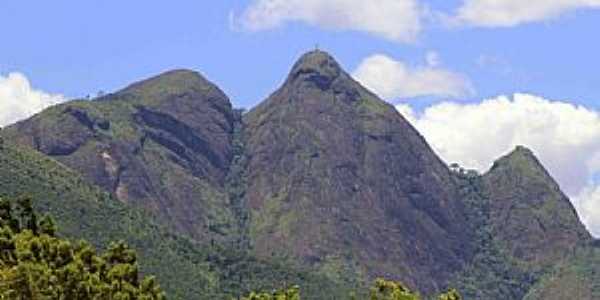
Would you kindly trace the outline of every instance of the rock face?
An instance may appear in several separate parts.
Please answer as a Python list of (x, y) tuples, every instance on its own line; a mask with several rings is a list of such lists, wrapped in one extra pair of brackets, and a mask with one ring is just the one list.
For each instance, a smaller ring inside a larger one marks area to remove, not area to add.
[[(530, 150), (521, 147), (496, 162), (491, 170), (482, 176), (474, 172), (451, 171), (436, 155), (423, 138), (397, 111), (351, 78), (329, 54), (317, 50), (303, 55), (292, 69), (283, 85), (262, 103), (243, 116), (234, 111), (226, 95), (198, 73), (185, 70), (172, 71), (132, 85), (118, 92), (90, 101), (74, 101), (56, 106), (1, 131), (7, 142), (28, 146), (56, 159), (82, 175), (87, 181), (105, 189), (121, 201), (153, 213), (161, 223), (200, 242), (235, 242), (235, 248), (274, 265), (310, 270), (318, 279), (307, 299), (323, 299), (321, 290), (340, 286), (356, 287), (377, 276), (399, 280), (428, 294), (446, 288), (448, 284), (456, 285), (471, 299), (521, 299), (545, 270), (552, 269), (557, 262), (570, 263), (570, 253), (591, 243), (591, 237), (579, 220), (570, 202)], [(224, 274), (235, 274), (241, 278), (227, 277), (226, 282), (251, 278), (259, 268), (251, 263), (224, 260)], [(546, 279), (538, 285), (541, 295), (555, 292), (541, 283), (555, 284), (556, 280)], [(595, 288), (597, 279), (581, 283)], [(556, 269), (585, 274), (570, 268)], [(272, 272), (263, 268), (261, 274)]]
[(560, 262), (532, 288), (530, 292), (525, 296), (524, 300), (560, 300), (564, 299), (595, 300), (600, 299), (600, 248), (596, 245), (580, 249), (576, 251), (572, 258), (564, 262)]
[(251, 211), (250, 231), (256, 253), (266, 258), (273, 255), (292, 256), (300, 263), (339, 275), (349, 270), (360, 276), (371, 278), (377, 276), (400, 279), (429, 292), (443, 286), (453, 272), (459, 269), (470, 256), (469, 242), (470, 233), (464, 229), (463, 208), (452, 181), (450, 172), (411, 125), (390, 105), (382, 101), (351, 78), (328, 53), (315, 51), (306, 54), (295, 64), (284, 85), (245, 117), (248, 164), (248, 180), (247, 201)]
[(547, 271), (569, 259), (578, 248), (585, 247), (591, 242), (591, 237), (579, 220), (570, 202), (530, 150), (520, 146), (512, 152), (496, 161), (491, 169), (482, 176), (473, 172), (466, 172), (459, 170), (456, 174), (463, 200), (468, 208), (467, 217), (476, 234), (472, 244), (476, 248), (475, 254), (465, 269), (456, 275), (452, 285), (459, 288), (465, 299), (483, 300), (492, 299), (523, 299), (543, 276)]
[(591, 237), (580, 221), (574, 208), (568, 198), (561, 192), (560, 188), (529, 149), (522, 147), (517, 147), (513, 152), (495, 162), (490, 171), (483, 177), (490, 199), (490, 220), (493, 236), (505, 246), (510, 255), (528, 266), (540, 269), (550, 265), (570, 254), (575, 247), (584, 243), (591, 241)]
[(214, 85), (195, 72), (178, 69), (132, 85), (118, 92), (93, 101), (75, 101), (54, 107), (28, 120), (6, 129), (5, 136), (22, 144), (30, 146), (56, 159), (84, 175), (89, 181), (111, 192), (121, 201), (142, 207), (156, 214), (160, 219), (180, 232), (201, 240), (209, 236), (220, 236), (232, 230), (233, 216), (229, 210), (224, 185), (232, 154), (233, 113), (228, 97)]

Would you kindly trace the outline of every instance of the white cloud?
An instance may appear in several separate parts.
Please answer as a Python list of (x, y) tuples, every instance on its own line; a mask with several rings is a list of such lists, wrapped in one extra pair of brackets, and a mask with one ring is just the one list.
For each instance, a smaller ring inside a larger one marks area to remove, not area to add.
[(22, 73), (10, 73), (7, 77), (0, 76), (0, 126), (8, 125), (20, 120), (28, 117), (42, 110), (47, 107), (61, 102), (65, 100), (64, 96), (49, 94), (32, 88), (28, 79)]
[(600, 8), (600, 0), (497, 0), (465, 0), (463, 4), (459, 9), (455, 21), (477, 26), (490, 27), (510, 27), (532, 22), (542, 21), (555, 18), (578, 9), (593, 8)]
[(396, 107), (422, 133), (440, 156), (448, 163), (456, 162), (466, 167), (485, 171), (491, 166), (492, 162), (518, 145), (525, 145), (530, 147), (572, 200), (584, 222), (594, 234), (600, 235), (600, 185), (594, 184), (593, 177), (600, 172), (600, 112), (564, 102), (552, 101), (536, 96), (524, 94), (516, 94), (511, 98), (503, 96), (473, 104), (443, 103), (434, 105), (426, 109), (421, 113), (415, 112), (409, 105), (403, 104)]
[(426, 56), (426, 65), (413, 67), (403, 62), (381, 54), (373, 55), (363, 60), (356, 70), (352, 73), (354, 78), (366, 87), (385, 99), (408, 98), (423, 96), (456, 97), (455, 98), (474, 94), (474, 90), (469, 80), (463, 75), (442, 68), (439, 56), (436, 52), (429, 52)]
[(591, 184), (584, 189), (581, 193), (573, 197), (573, 201), (580, 216), (582, 220), (586, 225), (592, 232), (596, 237), (600, 236), (600, 185), (595, 185)]
[(360, 0), (256, 0), (238, 17), (230, 16), (234, 24), (251, 31), (256, 31), (277, 28), (289, 22), (303, 22), (315, 26), (336, 30), (347, 30), (360, 31), (376, 35), (396, 42), (413, 42), (421, 30), (421, 20), (422, 10), (416, 0), (379, 0), (375, 2)]

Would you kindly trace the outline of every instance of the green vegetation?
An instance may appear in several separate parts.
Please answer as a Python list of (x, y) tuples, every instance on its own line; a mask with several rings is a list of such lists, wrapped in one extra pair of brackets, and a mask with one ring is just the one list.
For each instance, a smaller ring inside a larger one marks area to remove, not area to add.
[(208, 294), (216, 292), (219, 282), (216, 274), (211, 273), (205, 261), (206, 254), (202, 253), (187, 239), (171, 234), (165, 229), (151, 221), (151, 218), (141, 212), (112, 199), (110, 195), (93, 186), (86, 183), (79, 175), (53, 160), (45, 157), (34, 151), (6, 143), (0, 153), (0, 195), (10, 199), (20, 197), (24, 191), (33, 199), (36, 210), (53, 216), (59, 228), (58, 236), (73, 239), (85, 239), (98, 249), (104, 249), (111, 241), (124, 240), (132, 247), (137, 250), (140, 257), (140, 271), (145, 274), (157, 274), (159, 280), (172, 299), (189, 299), (191, 295)]
[(521, 299), (535, 281), (536, 274), (529, 272), (518, 264), (507, 252), (501, 243), (494, 239), (490, 222), (490, 200), (484, 187), (483, 178), (476, 172), (452, 166), (455, 171), (455, 178), (460, 190), (463, 201), (467, 208), (467, 222), (475, 233), (474, 245), (476, 250), (475, 254), (469, 265), (455, 277), (453, 284), (461, 290), (467, 299)]
[(153, 276), (140, 278), (136, 253), (123, 242), (111, 243), (106, 252), (98, 256), (90, 244), (84, 241), (75, 243), (55, 236), (56, 226), (50, 217), (39, 218), (33, 210), (30, 198), (20, 198), (15, 208), (6, 200), (0, 199), (0, 299), (28, 300), (33, 299), (76, 299), (85, 300), (89, 299), (140, 300), (160, 300), (167, 299)]
[(250, 293), (247, 297), (243, 297), (242, 300), (301, 300), (300, 294), (300, 290), (298, 286), (293, 287), (288, 289), (282, 290), (278, 290), (270, 293), (266, 292), (254, 292)]
[[(164, 299), (243, 299), (247, 300), (354, 299), (385, 300), (461, 300), (456, 290), (432, 297), (446, 287), (455, 285), (467, 299), (508, 299), (547, 300), (600, 298), (600, 254), (567, 198), (531, 151), (522, 146), (499, 160), (485, 176), (451, 164), (452, 175), (419, 134), (392, 107), (359, 85), (327, 54), (316, 50), (298, 62), (283, 87), (250, 113), (232, 109), (229, 99), (214, 85), (195, 72), (183, 70), (169, 72), (91, 101), (78, 100), (55, 106), (2, 132), (8, 143), (0, 135), (0, 198), (22, 200), (0, 203), (0, 299)], [(374, 273), (407, 280), (420, 294), (397, 282), (378, 279), (371, 288), (367, 287)], [(156, 281), (150, 277), (142, 279), (140, 274), (156, 274)], [(34, 209), (53, 217), (39, 218)]]
[(229, 137), (231, 133), (232, 114), (229, 100), (219, 89), (194, 72), (181, 70), (167, 73), (160, 76), (136, 83), (118, 92), (105, 95), (92, 101), (76, 100), (51, 107), (25, 121), (6, 128), (4, 135), (8, 141), (28, 146), (54, 158), (80, 174), (88, 182), (96, 185), (123, 201), (153, 214), (156, 221), (178, 234), (183, 234), (198, 242), (206, 244), (213, 239), (221, 241), (238, 233), (237, 221), (229, 206), (228, 196), (222, 183), (229, 168), (230, 156)]
[(570, 259), (558, 263), (553, 269), (543, 276), (539, 282), (535, 285), (525, 297), (524, 300), (556, 300), (567, 299), (590, 300), (600, 298), (600, 249), (596, 246), (587, 246), (576, 250)]
[[(30, 249), (37, 239), (50, 243), (63, 241), (63, 237), (87, 240), (91, 243), (74, 243), (69, 245), (74, 258), (81, 257), (95, 247), (106, 252), (96, 257), (104, 257), (118, 246), (104, 248), (113, 240), (125, 240), (139, 255), (139, 260), (134, 261), (141, 274), (155, 274), (170, 299), (225, 299), (256, 290), (273, 290), (284, 283), (297, 283), (302, 289), (304, 299), (345, 299), (353, 288), (333, 283), (328, 277), (297, 268), (289, 264), (286, 259), (273, 257), (267, 262), (249, 256), (243, 252), (216, 243), (211, 246), (201, 247), (185, 238), (171, 234), (165, 229), (149, 220), (148, 216), (114, 200), (107, 194), (83, 181), (77, 174), (62, 165), (31, 150), (4, 143), (0, 152), (0, 190), (2, 195), (9, 197), (18, 197), (21, 191), (28, 191), (36, 209), (54, 216), (59, 229), (55, 232), (54, 226), (44, 218), (36, 222), (27, 221), (18, 223), (39, 224), (38, 237), (30, 229), (16, 235), (27, 242), (22, 244)], [(359, 290), (360, 298), (369, 292)], [(138, 289), (142, 284), (148, 280), (138, 282)]]
[(187, 238), (173, 234), (167, 229), (152, 221), (152, 217), (140, 211), (115, 200), (108, 194), (96, 187), (88, 184), (77, 174), (63, 165), (32, 150), (4, 142), (0, 150), (0, 197), (11, 198), (20, 197), (25, 190), (33, 202), (36, 210), (54, 217), (59, 229), (56, 235), (73, 239), (85, 239), (94, 247), (103, 251), (113, 241), (123, 240), (139, 254), (139, 266), (141, 274), (155, 274), (170, 299), (225, 299), (229, 296), (238, 296), (253, 290), (271, 290), (285, 282), (294, 282), (300, 284), (309, 299), (318, 299), (323, 295), (335, 295), (343, 289), (325, 277), (295, 267), (282, 260), (273, 259), (268, 261), (261, 260), (248, 255), (245, 251), (226, 245), (215, 244), (204, 246), (198, 245)]
[(371, 289), (370, 294), (370, 300), (419, 300), (420, 296), (412, 291), (402, 284), (397, 282), (382, 280), (384, 279), (377, 279), (374, 285)]
[[(420, 295), (412, 291), (401, 283), (382, 279), (377, 279), (367, 294), (369, 295), (363, 298), (371, 300), (420, 300), (422, 299)], [(242, 298), (242, 300), (300, 300), (301, 298), (300, 288), (297, 286), (288, 289), (278, 290), (271, 292), (253, 292), (246, 297)], [(462, 298), (460, 294), (454, 289), (451, 290), (436, 297), (436, 300), (461, 300)], [(355, 294), (351, 294), (345, 298), (347, 298), (352, 300), (359, 299)], [(335, 300), (340, 298), (331, 298)]]
[[(122, 241), (110, 244), (104, 253), (97, 254), (93, 245), (83, 240), (74, 242), (57, 236), (57, 226), (50, 216), (39, 217), (34, 211), (31, 198), (22, 196), (16, 201), (9, 201), (0, 198), (0, 299), (16, 299), (20, 300), (39, 299), (65, 299), (164, 300), (166, 296), (153, 276), (141, 278), (139, 270), (137, 254)], [(370, 290), (368, 300), (420, 300), (421, 297), (400, 283), (378, 279)], [(251, 292), (244, 300), (300, 300), (300, 286), (293, 286), (292, 288), (266, 293)], [(241, 283), (242, 278), (264, 277), (267, 272), (286, 272), (270, 266), (263, 271), (251, 268), (247, 271), (256, 273), (246, 274), (240, 268), (234, 271)], [(347, 289), (329, 290), (325, 288), (317, 299), (329, 298), (340, 299), (342, 294), (347, 293)], [(440, 300), (461, 300), (460, 296), (456, 290), (452, 290), (436, 298)], [(205, 299), (226, 298), (225, 293), (218, 295), (214, 294)], [(224, 257), (211, 257), (209, 261), (217, 262)], [(204, 299), (206, 296), (196, 295), (193, 299)], [(222, 267), (230, 263), (221, 261), (218, 265)], [(289, 280), (300, 280), (290, 275)], [(348, 298), (357, 299), (352, 293)], [(240, 290), (240, 286), (231, 288)]]
[[(370, 294), (370, 300), (419, 300), (423, 299), (419, 295), (419, 294), (412, 291), (401, 283), (397, 282), (389, 281), (381, 279), (377, 279), (371, 289)], [(435, 299), (439, 300), (461, 300), (462, 298), (456, 289), (452, 289), (447, 292), (440, 295)]]

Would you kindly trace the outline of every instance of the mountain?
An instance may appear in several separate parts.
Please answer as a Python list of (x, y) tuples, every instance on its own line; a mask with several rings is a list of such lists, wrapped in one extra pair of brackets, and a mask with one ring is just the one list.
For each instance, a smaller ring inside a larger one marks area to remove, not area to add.
[(104, 189), (121, 201), (144, 209), (155, 214), (161, 222), (168, 224), (178, 232), (199, 240), (221, 239), (229, 233), (237, 231), (235, 217), (229, 206), (224, 184), (232, 157), (232, 137), (234, 125), (234, 113), (228, 98), (220, 89), (195, 72), (184, 70), (175, 70), (135, 84), (120, 91), (93, 101), (73, 101), (50, 108), (28, 120), (16, 124), (6, 129), (4, 134), (7, 139), (33, 148), (57, 160), (83, 175), (87, 181)]
[(356, 278), (372, 278), (378, 276), (402, 280), (427, 292), (442, 288), (455, 270), (459, 270), (470, 257), (472, 251), (469, 247), (470, 234), (462, 217), (464, 210), (448, 168), (435, 154), (420, 135), (395, 109), (352, 79), (328, 53), (314, 50), (302, 56), (294, 66), (282, 87), (244, 117), (248, 176), (246, 200), (251, 212), (250, 234), (255, 253), (261, 257), (282, 256), (291, 257), (300, 264), (314, 267), (335, 277), (347, 275)]
[[(211, 288), (210, 282), (214, 280), (206, 267), (194, 259), (204, 257), (194, 250), (188, 248), (191, 244), (170, 234), (135, 210), (127, 209), (127, 206), (111, 199), (109, 195), (98, 188), (86, 183), (80, 175), (55, 161), (27, 148), (5, 143), (0, 150), (0, 197), (18, 197), (24, 194), (31, 196), (39, 210), (52, 215), (56, 220), (61, 230), (60, 234), (72, 238), (84, 238), (99, 247), (113, 241), (122, 239), (126, 240), (141, 253), (142, 271), (158, 275), (164, 287), (174, 295), (185, 295), (189, 293), (208, 293)], [(185, 251), (191, 251), (187, 257), (182, 255)], [(181, 274), (172, 277), (167, 274)]]
[[(592, 239), (579, 220), (571, 203), (531, 151), (521, 146), (500, 159), (484, 174), (447, 166), (399, 112), (351, 78), (331, 55), (322, 51), (312, 51), (302, 56), (294, 65), (282, 86), (247, 114), (235, 109), (222, 91), (198, 73), (186, 70), (170, 71), (93, 100), (79, 100), (57, 105), (1, 131), (6, 140), (0, 172), (0, 194), (15, 196), (24, 191), (33, 193), (41, 209), (59, 217), (66, 237), (87, 239), (101, 245), (113, 239), (124, 239), (135, 246), (149, 265), (143, 267), (163, 277), (160, 282), (175, 298), (236, 296), (253, 289), (267, 290), (293, 283), (300, 283), (304, 299), (339, 299), (377, 277), (400, 281), (428, 295), (457, 286), (467, 299), (517, 299), (552, 294), (562, 278), (586, 278), (594, 268), (581, 271), (580, 265), (597, 263), (583, 255), (580, 249), (592, 249)], [(580, 285), (595, 287), (595, 276)]]
[(573, 256), (569, 260), (559, 263), (534, 286), (524, 299), (527, 300), (558, 300), (567, 299), (590, 300), (600, 299), (600, 248), (594, 246), (577, 250)]
[(551, 265), (582, 243), (591, 241), (591, 236), (580, 221), (576, 212), (569, 199), (564, 195), (559, 186), (536, 158), (531, 150), (521, 146), (516, 148), (512, 153), (498, 160), (484, 177), (485, 184), (490, 194), (492, 234), (505, 245), (511, 255), (521, 263), (541, 268)]
[(513, 151), (495, 162), (490, 170), (482, 176), (459, 172), (457, 176), (462, 193), (462, 198), (468, 208), (467, 218), (470, 225), (477, 229), (474, 244), (477, 249), (473, 259), (454, 281), (454, 285), (460, 288), (467, 299), (522, 299), (547, 271), (552, 269), (555, 264), (569, 260), (575, 250), (591, 243), (591, 237), (580, 221), (571, 203), (535, 156), (532, 151), (520, 145)]
[(240, 296), (253, 290), (268, 290), (281, 287), (282, 283), (291, 282), (301, 284), (308, 299), (322, 299), (324, 295), (338, 297), (349, 289), (340, 287), (329, 279), (285, 264), (276, 260), (264, 261), (248, 255), (243, 251), (233, 248), (224, 248), (218, 245), (202, 246), (186, 237), (175, 234), (160, 224), (156, 223), (150, 215), (117, 200), (101, 189), (86, 182), (82, 176), (60, 163), (33, 150), (5, 141), (0, 136), (0, 197), (9, 199), (24, 196), (31, 196), (37, 210), (54, 217), (60, 230), (59, 235), (74, 240), (85, 239), (100, 249), (113, 241), (123, 240), (139, 253), (140, 270), (142, 274), (155, 274), (170, 299), (227, 299)]

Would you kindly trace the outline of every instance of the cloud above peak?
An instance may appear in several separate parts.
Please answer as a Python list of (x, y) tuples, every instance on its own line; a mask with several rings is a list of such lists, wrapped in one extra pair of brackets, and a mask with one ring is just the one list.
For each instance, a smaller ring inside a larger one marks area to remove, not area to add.
[(467, 77), (458, 73), (444, 69), (441, 65), (440, 55), (436, 52), (428, 52), (425, 58), (425, 64), (418, 66), (411, 66), (404, 62), (382, 54), (375, 54), (364, 59), (353, 73), (354, 78), (366, 87), (385, 99), (411, 98), (425, 96), (429, 96), (455, 98), (474, 94), (474, 89)]
[(463, 4), (458, 10), (457, 14), (454, 18), (454, 21), (460, 24), (485, 27), (511, 27), (527, 23), (543, 21), (556, 18), (562, 15), (579, 9), (600, 8), (600, 0), (531, 0), (527, 1), (519, 0), (465, 0)]
[(441, 22), (451, 26), (498, 27), (513, 27), (524, 24), (551, 20), (577, 10), (600, 8), (600, 0), (464, 0), (454, 12), (431, 11), (428, 7), (428, 2), (423, 0), (381, 0), (374, 2), (359, 0), (253, 0), (240, 14), (230, 13), (232, 27), (250, 31), (259, 31), (279, 28), (289, 23), (298, 22), (330, 30), (363, 32), (389, 40), (404, 43), (415, 43), (425, 24), (432, 22)]
[(5, 126), (26, 118), (31, 116), (52, 105), (57, 104), (66, 100), (64, 96), (55, 94), (51, 94), (38, 90), (33, 89), (29, 81), (26, 76), (20, 73), (10, 73), (5, 77), (0, 75), (0, 126)]
[(290, 22), (300, 22), (328, 29), (344, 31), (355, 31), (364, 32), (397, 42), (414, 42), (421, 30), (422, 10), (417, 0), (380, 0), (375, 3), (362, 0), (255, 0), (238, 16), (233, 16), (233, 23), (241, 28), (252, 31), (266, 30), (280, 27)]
[(574, 105), (565, 101), (555, 101), (528, 94), (516, 94), (511, 97), (501, 96), (475, 103), (465, 104), (449, 102), (435, 104), (419, 113), (406, 103), (396, 107), (424, 136), (440, 156), (448, 163), (455, 163), (484, 172), (492, 165), (494, 160), (511, 151), (516, 145), (525, 145), (533, 150), (572, 201), (583, 221), (596, 236), (600, 236), (600, 183), (596, 180), (600, 172), (600, 112), (581, 106)]

